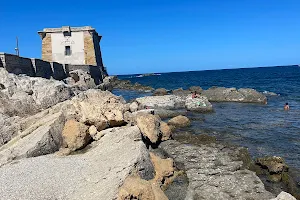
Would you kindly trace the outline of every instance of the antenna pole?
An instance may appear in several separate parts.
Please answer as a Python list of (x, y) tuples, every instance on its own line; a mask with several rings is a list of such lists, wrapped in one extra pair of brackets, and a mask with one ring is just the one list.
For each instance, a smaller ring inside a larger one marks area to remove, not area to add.
[(16, 37), (16, 45), (15, 52), (16, 50), (16, 55), (19, 56), (19, 50), (18, 37)]

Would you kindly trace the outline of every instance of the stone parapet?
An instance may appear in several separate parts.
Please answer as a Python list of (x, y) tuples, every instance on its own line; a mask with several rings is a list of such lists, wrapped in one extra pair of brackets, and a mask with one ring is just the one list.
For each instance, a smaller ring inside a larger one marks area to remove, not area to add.
[(92, 65), (72, 65), (62, 64), (55, 62), (50, 62), (38, 59), (32, 58), (33, 59), (21, 57), (15, 55), (3, 53), (0, 53), (0, 67), (5, 68), (8, 72), (16, 74), (25, 74), (29, 76), (36, 77), (40, 77), (50, 79), (51, 77), (57, 80), (61, 80), (66, 78), (69, 76), (69, 72), (80, 69), (90, 73), (96, 84), (102, 83), (102, 79), (107, 74), (103, 67), (96, 66)]

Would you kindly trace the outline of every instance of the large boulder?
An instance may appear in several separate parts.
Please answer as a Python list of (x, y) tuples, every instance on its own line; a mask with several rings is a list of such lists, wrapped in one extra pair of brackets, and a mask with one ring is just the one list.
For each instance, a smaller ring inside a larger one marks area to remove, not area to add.
[(162, 136), (161, 141), (165, 141), (171, 139), (172, 137), (172, 131), (170, 126), (169, 128), (169, 126), (166, 122), (162, 121), (160, 123), (160, 129)]
[(194, 93), (196, 92), (196, 94), (201, 94), (203, 90), (200, 86), (193, 86), (189, 88), (189, 92), (190, 91)]
[(153, 96), (163, 96), (168, 94), (168, 91), (164, 88), (160, 88), (156, 89), (153, 93)]
[(10, 139), (7, 143), (0, 148), (0, 166), (9, 162), (16, 159), (34, 157), (47, 154), (53, 153), (59, 150), (62, 145), (62, 131), (64, 126), (65, 120), (63, 113), (59, 112), (55, 112), (51, 109), (50, 109), (30, 117), (23, 119), (19, 121), (18, 134), (14, 137)]
[(68, 120), (65, 124), (63, 129), (62, 134), (64, 145), (64, 147), (69, 149), (72, 151), (74, 151), (78, 149), (84, 148), (88, 143), (91, 139), (91, 137), (88, 131), (88, 127), (85, 125), (74, 120)]
[(167, 196), (164, 193), (157, 184), (153, 184), (152, 182), (144, 180), (137, 176), (129, 176), (125, 181), (121, 188), (120, 189), (117, 200), (128, 200), (132, 199), (149, 200), (168, 200)]
[(172, 90), (172, 94), (178, 96), (185, 97), (190, 94), (191, 94), (191, 91), (187, 90), (185, 90), (182, 88), (177, 88), (179, 89)]
[(91, 89), (87, 91), (82, 93), (75, 97), (71, 101), (71, 106), (68, 110), (73, 111), (68, 115), (74, 115), (77, 120), (85, 124), (92, 125), (96, 125), (98, 132), (109, 127), (119, 126), (125, 123), (124, 117), (124, 113), (129, 110), (129, 106), (125, 104), (125, 100), (121, 97), (116, 96), (111, 93), (107, 91), (102, 91), (94, 89)]
[(190, 125), (190, 120), (185, 116), (180, 115), (178, 116), (173, 118), (168, 121), (168, 124), (176, 127), (185, 127)]
[(19, 160), (18, 162), (11, 163), (0, 167), (0, 185), (1, 199), (24, 199), (28, 200), (45, 199), (55, 199), (90, 200), (101, 199), (106, 200), (118, 198), (119, 188), (131, 173), (137, 172), (140, 177), (147, 180), (153, 179), (154, 169), (148, 152), (145, 145), (141, 140), (141, 134), (138, 128), (136, 127), (127, 127), (106, 135), (100, 140), (92, 145), (90, 149), (85, 153), (61, 157), (53, 155), (43, 156)]
[(292, 195), (283, 191), (284, 192), (281, 192), (276, 198), (270, 199), (273, 200), (296, 200), (296, 198), (292, 196)]
[(3, 99), (6, 99), (4, 103), (6, 106), (4, 114), (11, 116), (22, 116), (31, 115), (36, 113), (42, 110), (50, 107), (60, 102), (70, 99), (73, 95), (72, 89), (61, 81), (51, 80), (35, 77), (30, 77), (22, 75), (17, 75), (8, 73), (4, 68), (0, 68), (0, 83), (5, 87), (1, 91), (1, 96), (6, 95), (0, 102), (0, 106), (3, 106)]
[(207, 90), (202, 91), (201, 95), (205, 96), (207, 97), (209, 101), (218, 102), (233, 102), (254, 103), (261, 103), (266, 104), (267, 100), (266, 96), (261, 93), (260, 93), (253, 89), (240, 89), (238, 90), (235, 88), (215, 87), (212, 87)]
[(141, 131), (141, 132), (145, 138), (149, 139), (150, 142), (155, 144), (156, 143), (160, 140), (161, 135), (160, 128), (160, 118), (157, 116), (149, 114), (140, 114), (142, 115), (138, 115), (136, 119), (137, 125)]
[(95, 81), (94, 80), (88, 72), (78, 69), (79, 70), (74, 70), (69, 72), (69, 76), (71, 76), (64, 80), (67, 84), (73, 87), (77, 87), (79, 90), (84, 91), (88, 89), (91, 89), (96, 87)]
[(196, 97), (198, 98), (192, 98), (191, 94), (190, 96), (187, 97), (185, 102), (185, 106), (187, 110), (192, 111), (205, 112), (209, 112), (213, 111), (213, 109), (212, 104), (208, 101), (207, 97), (201, 96)]
[(185, 103), (185, 98), (179, 97), (181, 96), (169, 95), (167, 95), (163, 96), (148, 96), (135, 99), (141, 109), (148, 107), (149, 108), (161, 108), (168, 109), (183, 108)]

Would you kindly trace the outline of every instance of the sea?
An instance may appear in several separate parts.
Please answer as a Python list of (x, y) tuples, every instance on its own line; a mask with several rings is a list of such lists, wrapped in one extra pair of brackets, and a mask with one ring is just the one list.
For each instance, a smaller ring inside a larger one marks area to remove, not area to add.
[[(213, 107), (215, 112), (207, 114), (193, 113), (187, 113), (192, 119), (192, 124), (191, 129), (193, 134), (205, 134), (217, 137), (219, 141), (246, 147), (253, 158), (268, 156), (279, 156), (283, 157), (288, 165), (293, 168), (300, 169), (300, 66), (282, 66), (280, 67), (270, 67), (216, 70), (181, 72), (163, 73), (150, 76), (142, 76), (139, 74), (117, 76), (121, 79), (129, 80), (133, 83), (137, 82), (141, 84), (151, 86), (154, 88), (165, 88), (169, 90), (180, 88), (187, 89), (192, 86), (201, 86), (204, 90), (214, 86), (225, 87), (248, 88), (253, 88), (261, 92), (273, 92), (279, 95), (274, 96), (268, 96), (268, 105), (240, 103), (213, 103)], [(146, 96), (152, 94), (142, 92), (119, 90), (112, 91), (117, 95), (121, 95), (128, 101), (137, 97)], [(290, 111), (284, 111), (284, 107), (285, 103), (289, 103), (290, 107)]]

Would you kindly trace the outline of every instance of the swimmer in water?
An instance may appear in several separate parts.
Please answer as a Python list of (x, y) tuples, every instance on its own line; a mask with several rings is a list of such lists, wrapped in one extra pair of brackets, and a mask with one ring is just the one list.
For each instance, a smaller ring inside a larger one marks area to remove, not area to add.
[(290, 109), (289, 106), (289, 104), (287, 102), (284, 107), (284, 110), (287, 111)]

